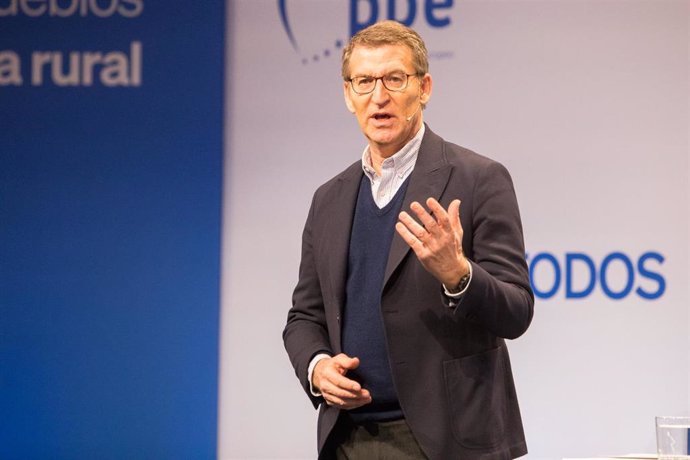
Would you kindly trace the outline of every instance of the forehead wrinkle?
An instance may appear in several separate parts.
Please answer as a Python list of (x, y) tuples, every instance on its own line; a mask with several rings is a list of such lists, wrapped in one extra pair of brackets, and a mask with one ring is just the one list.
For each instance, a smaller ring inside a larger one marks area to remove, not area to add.
[(355, 47), (350, 58), (349, 66), (352, 72), (351, 76), (367, 76), (380, 77), (396, 71), (407, 73), (415, 73), (405, 70), (409, 67), (414, 68), (410, 51), (402, 45), (386, 45), (379, 47)]

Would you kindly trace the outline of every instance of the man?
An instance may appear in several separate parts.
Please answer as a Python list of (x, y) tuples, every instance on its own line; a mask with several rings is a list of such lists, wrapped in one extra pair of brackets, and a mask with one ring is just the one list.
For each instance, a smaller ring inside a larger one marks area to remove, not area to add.
[(443, 140), (424, 125), (422, 111), (431, 98), (432, 84), (424, 42), (415, 31), (390, 20), (363, 29), (352, 38), (342, 55), (345, 105), (355, 115), (368, 144), (360, 160), (320, 187), (315, 193), (304, 231), (299, 277), (283, 338), (296, 374), (315, 407), (319, 405), (318, 444), (320, 458), (509, 459), (527, 452), (505, 341), (524, 334), (533, 316), (533, 296), (529, 284), (519, 212), (511, 179), (503, 165)]

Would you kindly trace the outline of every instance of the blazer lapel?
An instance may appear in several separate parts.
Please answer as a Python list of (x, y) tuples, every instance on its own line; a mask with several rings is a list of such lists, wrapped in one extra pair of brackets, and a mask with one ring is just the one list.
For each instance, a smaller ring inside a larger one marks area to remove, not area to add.
[(332, 191), (334, 195), (330, 202), (331, 210), (328, 214), (330, 220), (327, 225), (328, 230), (324, 243), (324, 256), (327, 260), (326, 264), (329, 274), (328, 278), (331, 289), (332, 297), (337, 306), (337, 314), (341, 315), (344, 307), (350, 237), (361, 178), (363, 174), (360, 161), (350, 167), (341, 175)]
[[(430, 196), (439, 200), (448, 182), (450, 174), (450, 168), (446, 162), (443, 144), (443, 140), (435, 134), (426, 126), (426, 131), (420, 147), (419, 154), (413, 171), (410, 176), (408, 185), (401, 210), (410, 211), (410, 204), (415, 200), (426, 207), (425, 202)], [(384, 289), (392, 274), (399, 265), (410, 249), (407, 243), (394, 230), (394, 234), (384, 276)]]

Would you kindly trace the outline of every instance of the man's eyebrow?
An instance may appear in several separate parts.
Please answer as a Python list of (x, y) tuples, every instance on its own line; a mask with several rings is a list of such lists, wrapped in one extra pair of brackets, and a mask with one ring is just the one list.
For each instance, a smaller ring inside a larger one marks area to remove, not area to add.
[(406, 73), (406, 71), (405, 70), (401, 70), (397, 69), (399, 70), (392, 70), (388, 72), (386, 72), (377, 77), (371, 74), (356, 74), (351, 76), (350, 78), (369, 77), (374, 78), (378, 78), (396, 73)]

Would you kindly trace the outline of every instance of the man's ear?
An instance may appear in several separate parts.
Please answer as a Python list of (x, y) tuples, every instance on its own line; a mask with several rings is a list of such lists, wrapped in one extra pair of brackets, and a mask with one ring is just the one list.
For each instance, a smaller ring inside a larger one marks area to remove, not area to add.
[(355, 108), (353, 103), (351, 99), (352, 95), (352, 94), (349, 87), (348, 82), (344, 82), (343, 87), (345, 103), (348, 109), (351, 113), (355, 113)]
[(425, 105), (427, 104), (432, 94), (433, 82), (431, 75), (428, 73), (421, 78), (420, 87), (420, 102)]

